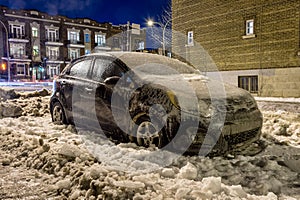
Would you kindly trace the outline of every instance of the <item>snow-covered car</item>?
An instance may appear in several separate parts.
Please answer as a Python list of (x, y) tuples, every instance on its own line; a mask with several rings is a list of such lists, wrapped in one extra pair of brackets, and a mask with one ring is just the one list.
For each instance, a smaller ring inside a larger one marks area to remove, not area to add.
[(202, 75), (193, 67), (181, 61), (163, 56), (151, 54), (132, 52), (109, 52), (107, 53), (97, 53), (86, 55), (72, 61), (62, 72), (54, 82), (53, 94), (50, 101), (50, 110), (53, 122), (87, 127), (104, 133), (107, 137), (116, 142), (133, 142), (142, 146), (154, 146), (174, 151), (198, 154), (200, 150), (208, 149), (212, 155), (225, 153), (246, 147), (260, 138), (262, 123), (262, 115), (258, 108), (254, 98), (245, 90), (210, 79)]

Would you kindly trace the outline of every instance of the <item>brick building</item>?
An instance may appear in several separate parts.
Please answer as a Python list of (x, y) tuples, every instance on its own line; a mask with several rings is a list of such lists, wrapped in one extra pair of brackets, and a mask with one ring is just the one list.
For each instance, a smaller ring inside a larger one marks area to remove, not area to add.
[[(206, 74), (210, 76), (216, 75), (216, 68), (207, 61), (209, 56), (213, 60), (221, 74), (224, 81), (238, 86), (260, 96), (300, 97), (300, 0), (255, 0), (251, 1), (247, 0), (226, 1), (214, 0), (172, 0), (173, 32), (181, 32), (185, 37), (184, 42), (178, 42), (180, 39), (173, 38), (173, 51), (183, 55), (195, 65), (199, 65)], [(196, 54), (202, 48), (208, 53), (205, 56)]]
[[(112, 51), (128, 50), (132, 51), (144, 48), (146, 39), (145, 34), (140, 28), (138, 24), (132, 24), (128, 23), (123, 25), (113, 25), (110, 23), (99, 23), (91, 19), (73, 19), (62, 16), (53, 16), (34, 10), (13, 10), (0, 5), (0, 55), (1, 61), (0, 76), (0, 80), (5, 80), (18, 81), (22, 80), (31, 81), (49, 79), (53, 79), (64, 67), (68, 63), (72, 60), (82, 55), (95, 52)], [(10, 70), (10, 76), (7, 75)]]

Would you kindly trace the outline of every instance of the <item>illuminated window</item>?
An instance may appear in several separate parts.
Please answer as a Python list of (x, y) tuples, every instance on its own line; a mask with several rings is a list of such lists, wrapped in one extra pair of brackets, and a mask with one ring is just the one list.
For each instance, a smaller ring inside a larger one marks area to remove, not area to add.
[(25, 44), (23, 43), (11, 43), (10, 45), (10, 49), (11, 55), (15, 58), (23, 58), (25, 54)]
[(97, 46), (105, 46), (106, 42), (106, 39), (104, 34), (95, 34), (95, 42)]
[(39, 54), (39, 47), (37, 46), (33, 46), (33, 56), (38, 56)]
[(38, 28), (36, 27), (32, 27), (32, 37), (38, 37)]
[(187, 45), (189, 46), (193, 46), (194, 44), (194, 38), (193, 31), (188, 31), (187, 36)]
[(247, 20), (246, 23), (246, 35), (250, 35), (254, 34), (254, 21), (252, 18), (251, 20)]

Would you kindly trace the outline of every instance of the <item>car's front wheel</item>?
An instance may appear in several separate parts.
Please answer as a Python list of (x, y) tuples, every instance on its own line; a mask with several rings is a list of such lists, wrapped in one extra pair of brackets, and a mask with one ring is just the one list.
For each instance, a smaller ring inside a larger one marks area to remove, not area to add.
[(64, 124), (66, 123), (66, 119), (64, 113), (64, 111), (60, 103), (59, 102), (55, 102), (53, 105), (52, 114), (52, 121), (57, 124)]
[(146, 116), (143, 116), (139, 118), (135, 120), (134, 120), (136, 124), (136, 127), (134, 131), (136, 142), (139, 146), (149, 147), (154, 146), (158, 147), (159, 148), (163, 147), (163, 129), (165, 128), (161, 128), (156, 124), (152, 122), (151, 122), (150, 118)]

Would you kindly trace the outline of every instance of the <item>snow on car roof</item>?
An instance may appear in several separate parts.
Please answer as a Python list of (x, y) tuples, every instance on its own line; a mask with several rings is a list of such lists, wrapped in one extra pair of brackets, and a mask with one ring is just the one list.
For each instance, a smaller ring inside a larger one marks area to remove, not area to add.
[(195, 73), (195, 69), (187, 64), (176, 59), (156, 54), (147, 53), (135, 52), (108, 52), (104, 53), (94, 53), (89, 55), (112, 56), (119, 59), (125, 63), (129, 68), (133, 69), (139, 66), (147, 65), (150, 66), (154, 64), (160, 64), (158, 65), (169, 67), (179, 72), (180, 73)]

